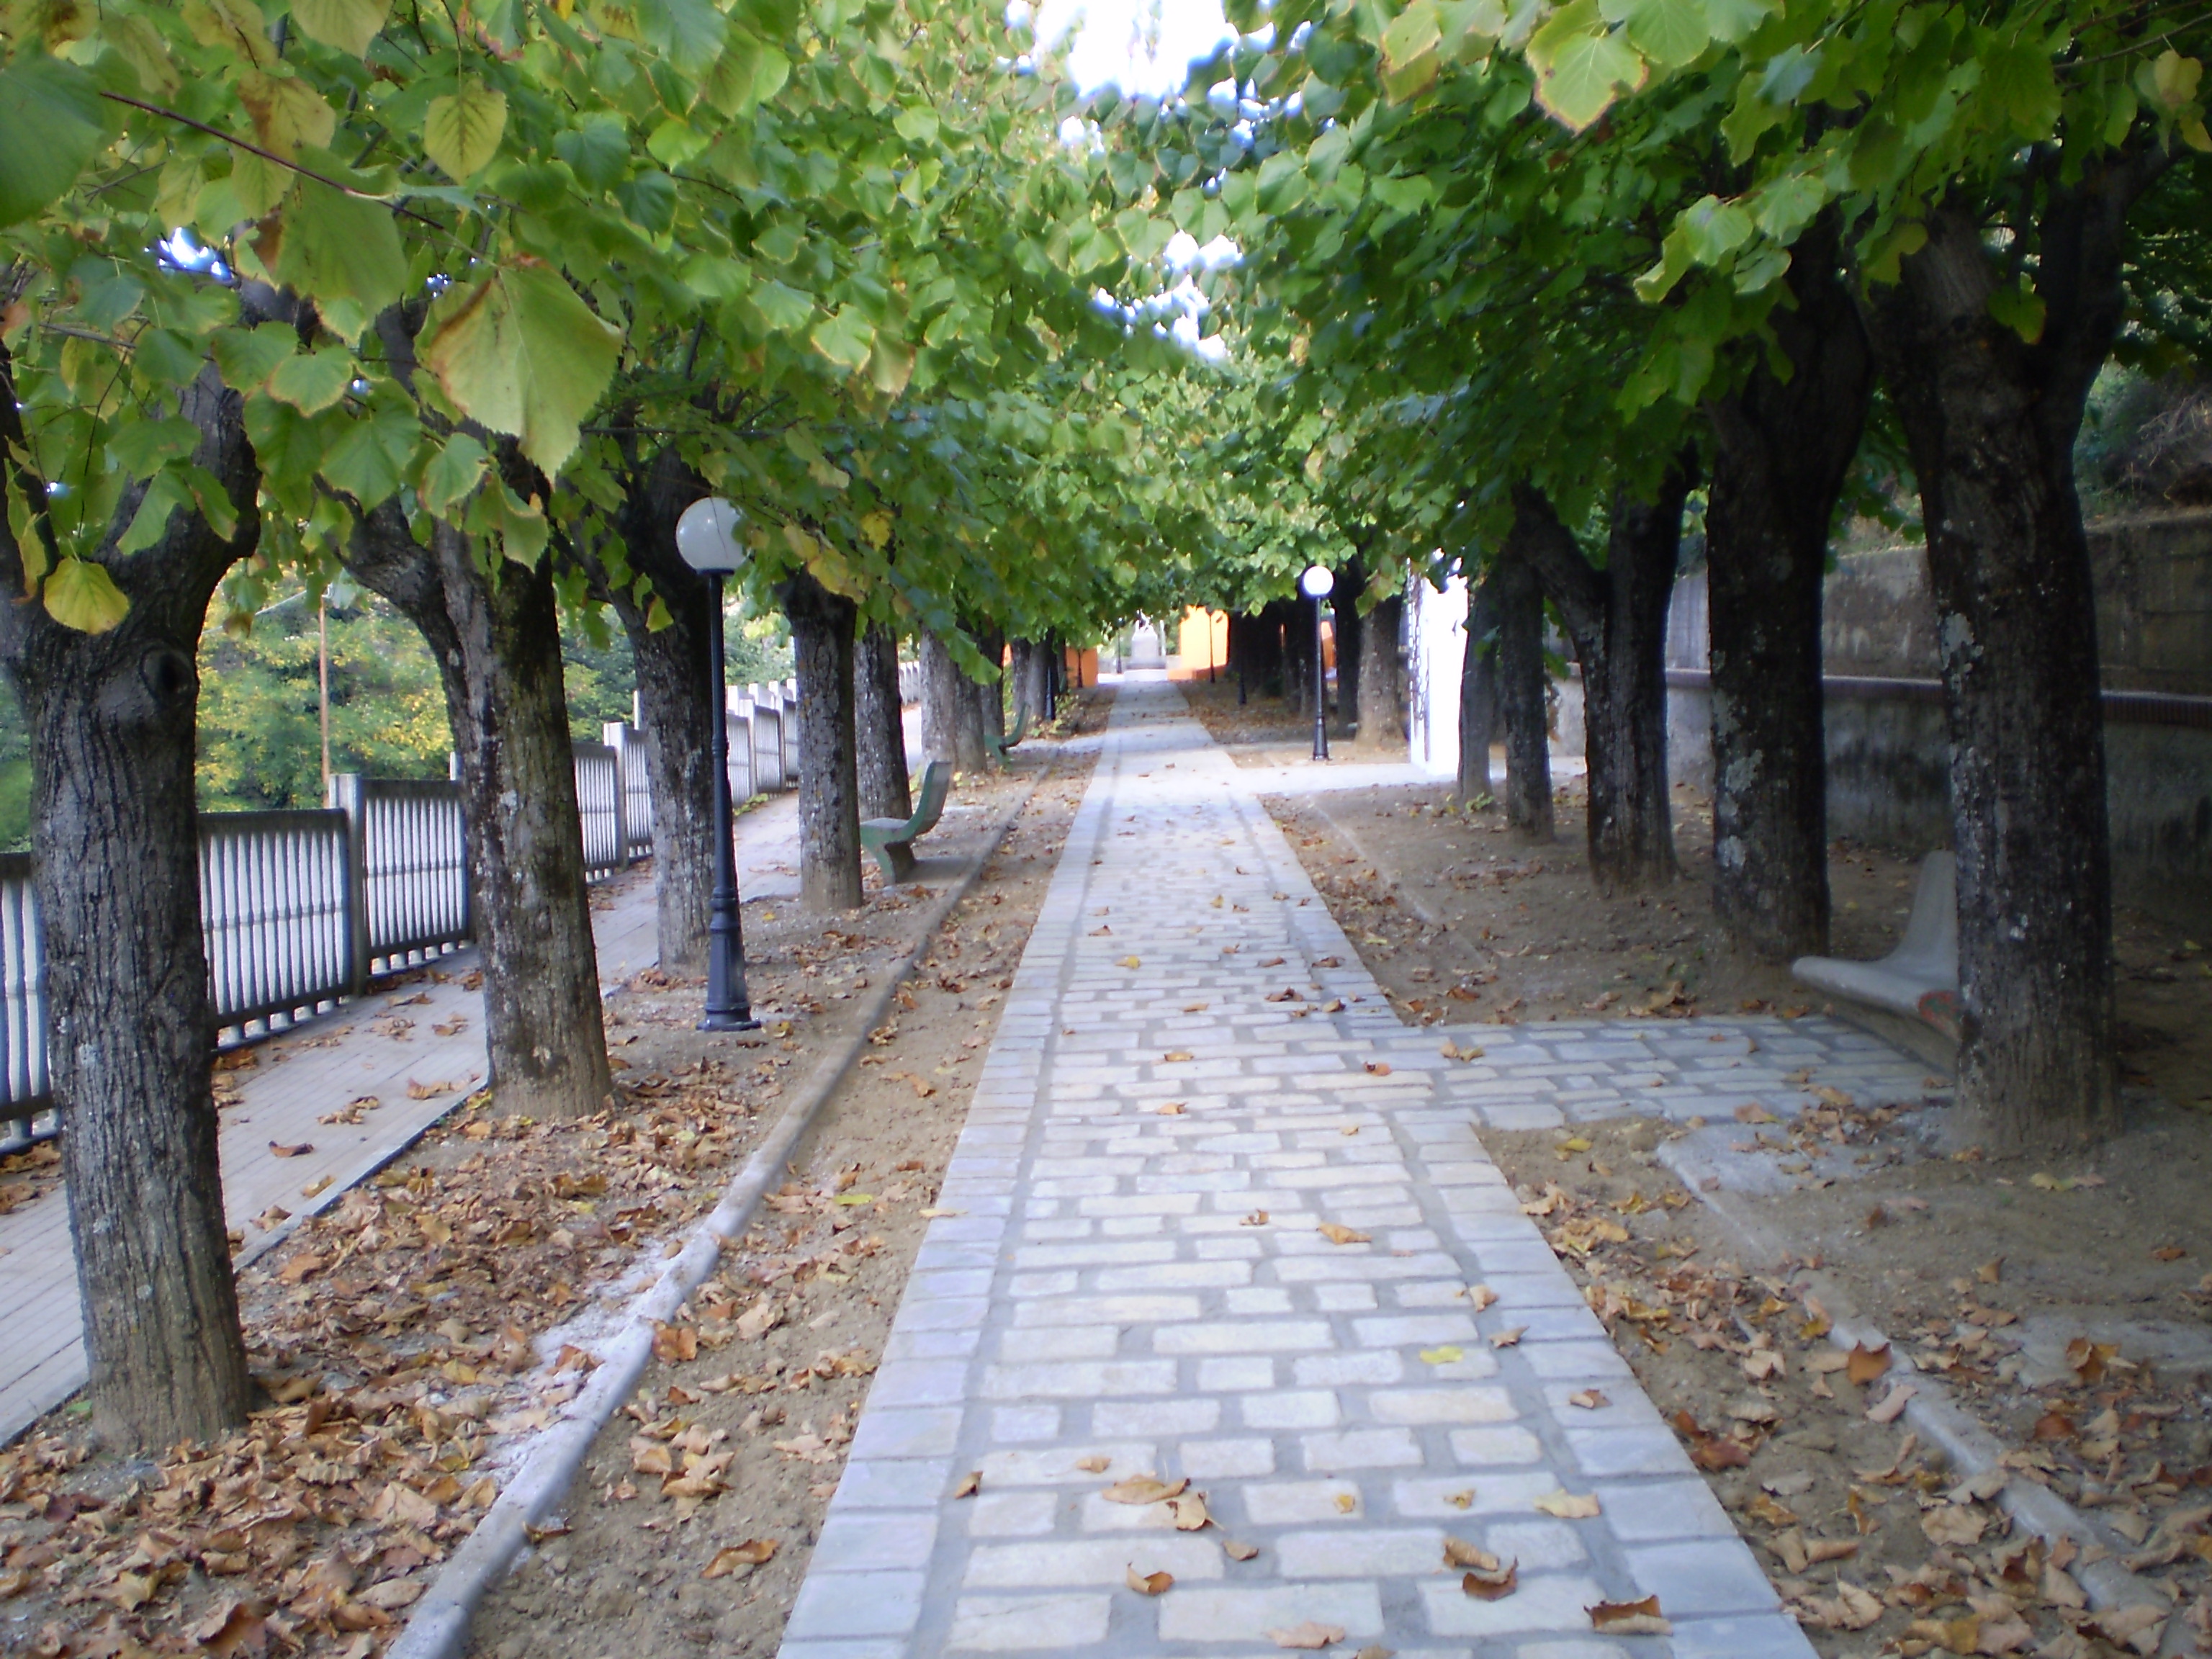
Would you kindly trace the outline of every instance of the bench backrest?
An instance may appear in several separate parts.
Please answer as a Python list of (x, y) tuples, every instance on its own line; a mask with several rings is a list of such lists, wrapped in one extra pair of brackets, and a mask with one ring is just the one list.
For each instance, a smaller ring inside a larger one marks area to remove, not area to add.
[(920, 799), (909, 823), (915, 836), (927, 833), (937, 825), (946, 800), (953, 769), (950, 763), (941, 760), (931, 760), (925, 768)]
[(1924, 966), (1939, 974), (1948, 967), (1950, 976), (1956, 980), (1958, 946), (1954, 854), (1948, 850), (1929, 854), (1921, 866), (1908, 923), (1893, 958)]

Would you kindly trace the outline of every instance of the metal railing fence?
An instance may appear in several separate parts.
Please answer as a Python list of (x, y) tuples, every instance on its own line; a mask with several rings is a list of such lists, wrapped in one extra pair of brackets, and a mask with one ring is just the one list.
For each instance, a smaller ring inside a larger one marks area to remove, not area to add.
[[(381, 780), (343, 774), (332, 779), (325, 809), (201, 815), (199, 831), (203, 920), (212, 1005), (221, 1041), (246, 1042), (360, 994), (369, 979), (443, 956), (472, 939), (474, 921), (459, 790), (453, 781)], [(56, 1133), (45, 1032), (45, 962), (28, 854), (0, 854), (0, 1156)], [(646, 746), (635, 725), (608, 722), (602, 743), (575, 745), (576, 785), (588, 880), (605, 879), (653, 849), (652, 785)], [(797, 684), (789, 680), (729, 689), (730, 775), (736, 799), (794, 787), (799, 766)], [(919, 698), (919, 667), (905, 663), (899, 672), (902, 700)]]
[[(202, 814), (199, 822), (202, 919), (212, 1006), (220, 1042), (244, 1042), (361, 994), (372, 977), (439, 957), (470, 941), (474, 924), (459, 787), (450, 781), (376, 780), (346, 774), (332, 778), (325, 809)], [(45, 1015), (46, 967), (28, 854), (0, 854), (0, 1156), (58, 1133), (48, 1069)], [(643, 745), (628, 723), (613, 723), (606, 744), (575, 745), (576, 784), (588, 880), (604, 879), (652, 850), (651, 792)]]
[(203, 814), (199, 822), (200, 899), (211, 1005), (219, 1026), (228, 1031), (276, 1015), (292, 1017), (321, 1009), (355, 988), (351, 828), (343, 811), (308, 810)]

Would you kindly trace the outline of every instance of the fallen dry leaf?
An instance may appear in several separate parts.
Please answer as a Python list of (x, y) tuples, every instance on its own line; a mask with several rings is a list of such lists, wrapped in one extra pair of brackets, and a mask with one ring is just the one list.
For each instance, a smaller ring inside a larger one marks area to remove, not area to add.
[(269, 1150), (272, 1156), (281, 1158), (290, 1158), (311, 1154), (315, 1149), (312, 1143), (283, 1144), (272, 1140), (268, 1143)]
[(1346, 1634), (1344, 1627), (1321, 1624), (1313, 1620), (1307, 1620), (1289, 1628), (1267, 1630), (1264, 1632), (1277, 1647), (1290, 1650), (1322, 1650), (1343, 1640)]
[(1595, 1410), (1607, 1407), (1610, 1402), (1602, 1391), (1595, 1388), (1589, 1388), (1568, 1395), (1569, 1403), (1580, 1408)]
[(1391, 1074), (1393, 1069), (1387, 1062), (1376, 1061), (1369, 1061), (1364, 1063), (1364, 1070), (1370, 1075), (1386, 1076)]
[(1871, 1350), (1862, 1344), (1855, 1344), (1845, 1358), (1844, 1368), (1849, 1382), (1863, 1386), (1874, 1381), (1889, 1370), (1892, 1357), (1890, 1346), (1887, 1342)]
[(1255, 1559), (1260, 1552), (1258, 1547), (1245, 1542), (1231, 1540), (1224, 1543), (1224, 1547), (1225, 1553), (1233, 1559), (1242, 1561)]
[(1947, 1504), (1924, 1511), (1920, 1517), (1921, 1528), (1930, 1542), (1940, 1546), (1966, 1547), (1979, 1542), (1987, 1524), (1987, 1516), (1972, 1506)]
[(981, 1479), (980, 1470), (970, 1472), (964, 1475), (957, 1485), (951, 1495), (955, 1499), (966, 1498), (975, 1495), (980, 1490)]
[(1425, 1363), (1434, 1365), (1455, 1363), (1464, 1358), (1464, 1350), (1457, 1345), (1443, 1345), (1419, 1351), (1419, 1358)]
[(1893, 1385), (1883, 1400), (1868, 1410), (1866, 1415), (1868, 1420), (1881, 1424), (1890, 1423), (1902, 1413), (1910, 1400), (1917, 1395), (1918, 1389), (1911, 1383), (1900, 1382)]
[(1079, 1460), (1075, 1465), (1078, 1469), (1091, 1473), (1103, 1473), (1110, 1467), (1110, 1458), (1102, 1455), (1093, 1455)]
[(1173, 1576), (1165, 1571), (1156, 1571), (1147, 1574), (1139, 1574), (1132, 1565), (1126, 1567), (1126, 1580), (1129, 1588), (1146, 1595), (1157, 1596), (1164, 1593), (1175, 1582)]
[(1489, 1340), (1493, 1349), (1504, 1349), (1517, 1346), (1527, 1329), (1526, 1326), (1505, 1328), (1492, 1334)]
[(773, 1557), (778, 1547), (778, 1540), (755, 1539), (719, 1549), (702, 1572), (702, 1578), (712, 1579), (721, 1577), (739, 1569), (763, 1565)]
[(1174, 1516), (1174, 1525), (1177, 1530), (1194, 1531), (1201, 1529), (1212, 1522), (1203, 1495), (1194, 1492), (1187, 1492), (1168, 1501)]
[(1269, 1218), (1268, 1212), (1264, 1210), (1255, 1210), (1242, 1218), (1240, 1224), (1247, 1226), (1262, 1226), (1267, 1224)]
[(1474, 1311), (1479, 1313), (1495, 1304), (1498, 1299), (1496, 1292), (1486, 1285), (1476, 1285), (1468, 1287), (1466, 1293)]
[(1601, 1513), (1601, 1501), (1593, 1494), (1572, 1494), (1562, 1489), (1538, 1497), (1533, 1505), (1538, 1511), (1564, 1519), (1595, 1518)]
[(1165, 1501), (1178, 1496), (1187, 1489), (1188, 1480), (1182, 1479), (1164, 1483), (1152, 1474), (1134, 1474), (1104, 1489), (1102, 1494), (1107, 1500), (1128, 1504), (1147, 1504)]
[(1371, 1235), (1333, 1222), (1322, 1222), (1316, 1230), (1333, 1243), (1340, 1245), (1371, 1243)]
[(1164, 1103), (1155, 1109), (1157, 1115), (1185, 1115), (1186, 1108), (1182, 1103), (1171, 1102)]
[(1656, 1594), (1632, 1601), (1617, 1602), (1601, 1601), (1587, 1609), (1593, 1629), (1618, 1635), (1671, 1634), (1671, 1623), (1662, 1615)]
[(1474, 1567), (1493, 1571), (1499, 1565), (1496, 1557), (1468, 1541), (1447, 1534), (1443, 1540), (1443, 1565), (1448, 1567), (1463, 1569)]
[(1516, 1560), (1487, 1569), (1478, 1567), (1470, 1568), (1462, 1574), (1462, 1589), (1465, 1595), (1485, 1601), (1497, 1601), (1512, 1594), (1517, 1589), (1517, 1564)]

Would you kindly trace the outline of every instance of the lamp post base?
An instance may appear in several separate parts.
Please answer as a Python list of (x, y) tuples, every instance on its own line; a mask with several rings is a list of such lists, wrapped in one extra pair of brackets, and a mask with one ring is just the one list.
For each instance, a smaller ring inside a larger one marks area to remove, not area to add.
[(757, 1018), (722, 1013), (708, 1013), (701, 1019), (696, 1029), (708, 1032), (735, 1032), (756, 1030), (762, 1029), (762, 1022)]

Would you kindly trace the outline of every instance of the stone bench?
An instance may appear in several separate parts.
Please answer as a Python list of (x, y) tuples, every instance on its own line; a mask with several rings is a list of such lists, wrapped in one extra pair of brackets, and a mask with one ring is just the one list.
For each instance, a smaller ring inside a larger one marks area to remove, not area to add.
[(895, 885), (910, 878), (916, 866), (911, 846), (915, 840), (935, 827), (940, 817), (951, 780), (952, 767), (945, 761), (930, 761), (925, 769), (919, 801), (909, 817), (865, 819), (860, 824), (862, 848), (875, 854), (887, 884)]
[(1006, 751), (1018, 745), (1026, 736), (1029, 721), (1029, 710), (1024, 707), (1018, 708), (1016, 723), (1012, 731), (1002, 735), (985, 734), (983, 744), (1002, 767), (1006, 762)]
[(1948, 1072), (1955, 1067), (1960, 1036), (1958, 1019), (1959, 969), (1954, 854), (1947, 851), (1930, 854), (1922, 865), (1906, 927), (1897, 949), (1876, 962), (1807, 957), (1791, 964), (1798, 981), (1832, 1000), (1834, 1013), (1899, 1045)]

